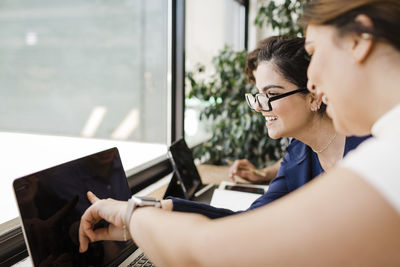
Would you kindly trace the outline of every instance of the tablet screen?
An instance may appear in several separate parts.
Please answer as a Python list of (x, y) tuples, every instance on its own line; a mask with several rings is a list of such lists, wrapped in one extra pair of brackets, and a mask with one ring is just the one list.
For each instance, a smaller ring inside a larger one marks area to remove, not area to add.
[(198, 187), (201, 183), (201, 179), (196, 167), (194, 163), (194, 159), (191, 151), (187, 145), (184, 139), (180, 139), (172, 144), (169, 149), (171, 161), (173, 165), (175, 171), (180, 182), (182, 183), (186, 198), (191, 198)]

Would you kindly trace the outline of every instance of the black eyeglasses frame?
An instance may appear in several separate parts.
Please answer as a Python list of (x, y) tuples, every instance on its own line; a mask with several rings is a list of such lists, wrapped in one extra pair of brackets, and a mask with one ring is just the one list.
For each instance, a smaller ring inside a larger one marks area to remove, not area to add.
[[(292, 91), (275, 96), (271, 97), (268, 97), (268, 95), (263, 93), (259, 93), (255, 95), (253, 95), (249, 93), (245, 94), (246, 101), (249, 106), (253, 111), (257, 111), (254, 107), (253, 109), (253, 105), (250, 101), (249, 96), (251, 96), (254, 100), (254, 102), (257, 102), (259, 109), (261, 109), (263, 111), (272, 111), (271, 101), (272, 102), (282, 98), (298, 93), (303, 93), (308, 92), (308, 89), (304, 87), (302, 87)], [(268, 100), (268, 105), (269, 109), (263, 109), (261, 106), (259, 99), (258, 99), (261, 95), (266, 97)]]

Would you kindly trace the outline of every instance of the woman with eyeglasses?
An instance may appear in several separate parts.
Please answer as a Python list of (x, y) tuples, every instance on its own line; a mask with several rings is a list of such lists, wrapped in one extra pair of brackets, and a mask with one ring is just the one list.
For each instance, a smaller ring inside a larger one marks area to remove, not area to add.
[[(289, 182), (286, 189), (282, 188), (281, 192), (286, 191), (292, 191), (319, 174), (324, 170), (328, 170), (350, 150), (354, 148), (366, 138), (350, 137), (346, 139), (343, 135), (337, 134), (333, 127), (332, 121), (325, 113), (326, 106), (321, 102), (321, 98), (317, 98), (307, 90), (307, 70), (310, 60), (304, 49), (304, 38), (281, 36), (277, 36), (262, 40), (256, 48), (248, 55), (246, 65), (246, 74), (249, 82), (256, 85), (260, 93), (256, 95), (246, 94), (246, 100), (251, 109), (260, 112), (264, 115), (270, 138), (292, 137), (296, 139), (288, 146), (288, 153), (281, 162), (271, 167), (279, 172), (276, 177), (290, 176), (289, 180), (294, 180), (301, 181), (301, 185), (295, 182), (296, 186), (292, 187), (293, 181)], [(255, 167), (246, 159), (234, 161), (229, 171), (230, 177), (239, 176), (249, 181), (258, 183), (268, 181), (268, 178), (252, 171)], [(310, 167), (290, 171), (296, 165), (296, 160), (303, 160), (303, 158), (308, 159), (300, 165)], [(265, 173), (270, 173), (272, 168), (260, 170)], [(283, 164), (279, 171), (280, 164)]]
[[(328, 114), (333, 120), (336, 129), (343, 134), (363, 135), (372, 133), (372, 137), (350, 153), (334, 168), (287, 196), (253, 211), (215, 220), (196, 214), (169, 212), (156, 208), (139, 208), (127, 213), (127, 203), (122, 201), (100, 200), (92, 195), (88, 195), (93, 204), (83, 215), (80, 226), (80, 237), (81, 251), (86, 251), (89, 241), (104, 239), (122, 240), (125, 226), (134, 240), (156, 266), (400, 266), (400, 163), (399, 159), (400, 143), (400, 0), (310, 0), (304, 14), (303, 20), (307, 27), (305, 47), (312, 58), (308, 71), (309, 88), (326, 99)], [(93, 230), (94, 224), (104, 218), (111, 223), (109, 228)], [(127, 218), (127, 226), (122, 218)]]
[[(265, 118), (269, 136), (275, 138), (289, 137), (293, 138), (281, 163), (277, 175), (270, 183), (268, 191), (262, 196), (252, 203), (248, 210), (254, 209), (270, 203), (302, 186), (325, 171), (331, 168), (351, 150), (355, 148), (368, 137), (347, 137), (335, 131), (332, 121), (325, 112), (326, 106), (320, 99), (307, 90), (307, 70), (310, 60), (304, 48), (304, 38), (287, 36), (276, 36), (263, 39), (255, 49), (249, 53), (246, 63), (246, 73), (248, 80), (256, 86), (259, 91), (256, 95), (246, 94), (246, 100), (250, 108), (261, 113)], [(186, 200), (179, 198), (172, 198), (162, 201), (164, 210), (199, 213), (211, 218), (217, 218), (235, 214), (232, 210), (217, 208), (201, 203)], [(246, 160), (235, 161), (229, 172), (244, 177), (252, 177), (257, 176), (250, 171), (242, 170), (246, 167), (255, 168), (252, 164)]]

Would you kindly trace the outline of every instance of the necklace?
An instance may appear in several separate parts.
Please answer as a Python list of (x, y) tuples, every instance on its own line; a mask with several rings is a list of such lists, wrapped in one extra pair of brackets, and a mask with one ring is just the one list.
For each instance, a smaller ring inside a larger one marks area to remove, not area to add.
[(312, 147), (312, 150), (316, 153), (321, 153), (326, 150), (333, 141), (334, 140), (336, 136), (336, 131), (334, 135), (335, 136), (333, 136), (329, 142), (328, 142), (326, 146), (319, 150), (314, 150)]

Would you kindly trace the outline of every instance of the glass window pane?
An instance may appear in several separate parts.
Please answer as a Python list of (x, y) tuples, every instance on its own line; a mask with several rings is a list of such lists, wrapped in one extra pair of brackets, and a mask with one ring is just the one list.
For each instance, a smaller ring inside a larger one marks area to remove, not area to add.
[[(197, 63), (205, 66), (206, 71), (201, 77), (207, 77), (214, 72), (211, 61), (214, 56), (217, 56), (220, 51), (227, 45), (237, 51), (243, 50), (245, 42), (245, 8), (235, 0), (190, 0), (186, 2), (186, 30), (185, 34), (186, 50), (186, 71), (195, 71)], [(185, 99), (185, 137), (189, 145), (195, 145), (205, 140), (211, 136), (206, 121), (199, 121), (199, 112), (208, 104), (195, 99)], [(186, 82), (186, 93), (190, 92), (190, 85)]]
[(10, 210), (10, 214), (0, 214), (0, 223), (17, 216), (11, 184), (13, 178), (91, 153), (115, 146), (119, 148), (125, 169), (130, 169), (166, 154), (168, 126), (168, 86), (167, 82), (168, 62), (168, 0), (96, 0), (92, 1), (76, 0), (43, 0), (39, 1), (19, 0), (3, 0), (0, 5), (0, 55), (0, 79), (2, 86), (0, 112), (0, 140), (2, 149), (0, 189), (1, 199), (0, 210)]

